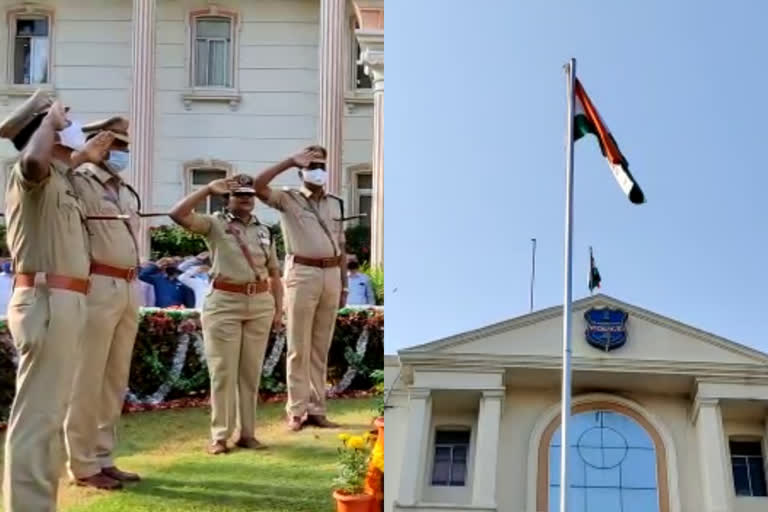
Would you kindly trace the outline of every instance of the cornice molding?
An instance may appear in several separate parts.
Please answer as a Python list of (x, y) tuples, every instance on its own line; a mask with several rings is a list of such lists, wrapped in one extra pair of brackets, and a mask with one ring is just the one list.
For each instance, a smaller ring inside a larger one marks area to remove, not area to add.
[(700, 397), (697, 395), (694, 400), (691, 409), (690, 413), (689, 420), (692, 425), (695, 425), (701, 408), (706, 407), (718, 407), (720, 402), (719, 398), (713, 398), (709, 397), (705, 398)]
[[(573, 369), (583, 371), (679, 375), (717, 379), (725, 383), (737, 383), (768, 384), (768, 366), (757, 364), (654, 360), (643, 360), (624, 358), (596, 359), (581, 357), (574, 357), (572, 361)], [(531, 369), (560, 370), (562, 366), (561, 356), (557, 355), (513, 355), (411, 352), (401, 352), (399, 358), (401, 365), (423, 370), (456, 371), (481, 371), (490, 372), (511, 369)]]
[(430, 398), (432, 390), (431, 388), (417, 387), (409, 387), (408, 393), (410, 400), (419, 399), (426, 400)]

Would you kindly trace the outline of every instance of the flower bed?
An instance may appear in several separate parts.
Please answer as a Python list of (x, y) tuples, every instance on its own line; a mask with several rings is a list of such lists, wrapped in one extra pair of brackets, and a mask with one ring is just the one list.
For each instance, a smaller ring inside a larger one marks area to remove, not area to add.
[[(193, 310), (145, 308), (140, 311), (140, 324), (133, 356), (126, 402), (126, 408), (133, 409), (161, 407), (165, 404), (197, 403), (207, 395), (209, 386), (207, 367), (204, 359), (199, 311)], [(340, 311), (329, 355), (329, 395), (337, 395), (353, 391), (370, 389), (373, 384), (372, 371), (383, 368), (383, 308), (348, 308)], [(286, 342), (284, 333), (273, 333), (267, 347), (262, 376), (261, 391), (266, 395), (279, 395), (285, 391), (285, 366)], [(16, 351), (5, 319), (0, 319), (0, 419), (6, 419), (13, 398), (16, 366)]]

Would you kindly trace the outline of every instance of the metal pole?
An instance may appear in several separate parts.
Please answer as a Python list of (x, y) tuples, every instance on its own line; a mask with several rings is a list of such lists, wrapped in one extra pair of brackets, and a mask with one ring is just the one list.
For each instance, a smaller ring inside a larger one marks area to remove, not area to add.
[(571, 363), (571, 325), (572, 293), (572, 238), (573, 216), (573, 135), (575, 96), (576, 60), (572, 58), (566, 68), (567, 86), (566, 175), (566, 195), (564, 283), (562, 363), (561, 433), (560, 512), (567, 512), (568, 478), (568, 428), (571, 409), (572, 376)]
[(530, 290), (530, 312), (533, 312), (534, 302), (534, 293), (535, 271), (535, 265), (536, 243), (536, 239), (532, 237), (532, 268)]

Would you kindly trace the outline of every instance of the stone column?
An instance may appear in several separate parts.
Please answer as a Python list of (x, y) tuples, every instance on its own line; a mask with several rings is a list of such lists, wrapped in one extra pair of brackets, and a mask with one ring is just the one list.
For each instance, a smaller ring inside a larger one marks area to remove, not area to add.
[[(128, 180), (136, 189), (141, 198), (143, 211), (149, 211), (153, 208), (152, 197), (152, 190), (154, 154), (154, 125), (155, 49), (155, 27), (156, 7), (155, 0), (133, 0), (132, 75), (130, 118), (131, 152), (131, 168)], [(140, 224), (141, 228), (138, 235), (139, 255), (144, 258), (150, 257), (150, 244), (147, 219), (142, 219)]]
[(414, 505), (421, 499), (427, 455), (432, 406), (430, 389), (411, 389), (409, 400), (409, 410), (406, 443), (401, 471), (401, 480), (397, 503), (401, 505)]
[(384, 255), (384, 216), (383, 212), (384, 158), (383, 146), (384, 127), (384, 20), (383, 3), (376, 0), (361, 1), (355, 2), (355, 8), (360, 28), (355, 32), (361, 49), (361, 59), (365, 66), (366, 72), (372, 78), (374, 107), (373, 128), (372, 178), (373, 184), (371, 230), (371, 264), (376, 265), (383, 265)]
[(728, 487), (730, 480), (727, 473), (731, 466), (727, 456), (725, 444), (726, 440), (723, 428), (721, 412), (717, 399), (703, 399), (697, 403), (698, 411), (694, 419), (698, 444), (699, 460), (699, 466), (701, 474), (701, 486), (700, 490), (703, 498), (704, 512), (730, 512), (731, 497), (732, 493)]
[(472, 484), (472, 505), (496, 509), (496, 482), (500, 427), (504, 390), (492, 390), (483, 392), (479, 408), (476, 447), (474, 458)]
[(764, 468), (765, 474), (768, 475), (768, 416), (765, 417), (764, 423), (763, 446), (762, 445), (763, 450)]
[(345, 0), (321, 0), (320, 24), (319, 71), (320, 88), (319, 93), (319, 142), (328, 150), (327, 168), (329, 174), (328, 193), (338, 194), (340, 189), (340, 178), (342, 161), (344, 84), (345, 57), (344, 53), (345, 23)]

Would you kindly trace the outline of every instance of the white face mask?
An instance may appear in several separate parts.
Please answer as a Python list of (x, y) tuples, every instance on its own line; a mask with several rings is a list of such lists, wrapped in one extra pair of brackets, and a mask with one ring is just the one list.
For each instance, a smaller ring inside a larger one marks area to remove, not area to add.
[(128, 167), (129, 163), (129, 153), (124, 151), (110, 150), (108, 159), (105, 164), (114, 172), (119, 173), (123, 171)]
[(327, 182), (327, 172), (323, 169), (314, 169), (310, 170), (303, 170), (303, 180), (307, 183), (318, 186), (325, 186)]
[(66, 128), (58, 132), (60, 145), (76, 150), (81, 150), (85, 147), (86, 141), (86, 137), (79, 122), (75, 121), (71, 121), (70, 125)]

